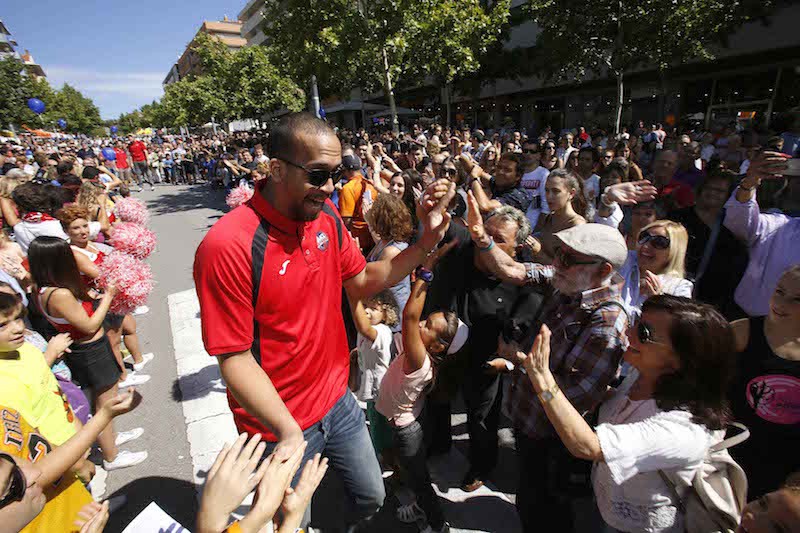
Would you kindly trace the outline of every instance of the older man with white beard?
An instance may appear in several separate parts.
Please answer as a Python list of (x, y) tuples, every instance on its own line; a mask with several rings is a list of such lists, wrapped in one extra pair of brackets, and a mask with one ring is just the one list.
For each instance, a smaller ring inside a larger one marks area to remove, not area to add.
[[(521, 369), (514, 370), (506, 410), (513, 424), (520, 475), (516, 505), (525, 532), (542, 528), (568, 532), (573, 530), (572, 517), (576, 515), (570, 504), (578, 493), (592, 493), (588, 466), (571, 457), (548, 420), (542, 405), (558, 394), (564, 394), (581, 413), (591, 413), (603, 399), (608, 387), (617, 375), (622, 355), (627, 346), (628, 319), (621, 296), (623, 280), (616, 272), (624, 263), (627, 255), (625, 240), (617, 230), (598, 224), (580, 225), (554, 234), (560, 242), (553, 266), (542, 269), (540, 265), (518, 263), (499, 248), (485, 231), (475, 199), (470, 192), (468, 226), (475, 245), (485, 258), (485, 263), (497, 278), (521, 285), (549, 280), (555, 291), (545, 304), (540, 315), (552, 332), (550, 365), (558, 386), (537, 396)], [(537, 324), (532, 330), (529, 342), (524, 347), (501, 344), (498, 354), (512, 360), (516, 351), (526, 351), (541, 326)]]

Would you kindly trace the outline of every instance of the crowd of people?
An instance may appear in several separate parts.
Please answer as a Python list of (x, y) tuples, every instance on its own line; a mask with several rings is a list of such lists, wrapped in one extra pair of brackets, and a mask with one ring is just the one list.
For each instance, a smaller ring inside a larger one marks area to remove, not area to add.
[[(134, 315), (109, 312), (116, 288), (96, 284), (114, 224), (114, 202), (149, 183), (196, 184), (253, 189), (252, 198), (217, 221), (199, 246), (193, 266), (206, 352), (217, 357), (240, 438), (224, 448), (210, 470), (197, 520), (196, 531), (259, 531), (271, 520), (281, 532), (309, 526), (311, 496), (329, 468), (343, 477), (347, 520), (353, 531), (371, 531), (382, 507), (425, 532), (448, 531), (447, 515), (431, 483), (429, 460), (452, 448), (451, 413), (466, 409), (469, 453), (460, 489), (469, 493), (491, 484), (499, 459), (498, 429), (511, 427), (517, 463), (516, 507), (523, 531), (788, 531), (800, 529), (800, 234), (797, 160), (800, 135), (765, 136), (730, 128), (712, 132), (639, 125), (612, 136), (599, 129), (531, 132), (413, 125), (407, 132), (338, 130), (307, 112), (284, 116), (265, 133), (49, 141), (31, 138), (2, 148), (0, 194), (4, 231), (0, 237), (0, 390), (4, 438), (0, 455), (0, 523), (28, 531), (102, 531), (110, 508), (94, 502), (85, 487), (95, 470), (85, 453), (98, 444), (106, 471), (141, 464), (148, 454), (120, 449), (145, 431), (114, 432), (113, 421), (141, 401), (133, 387), (150, 379), (141, 372), (154, 355), (141, 353)], [(230, 524), (230, 515), (254, 489), (258, 497), (245, 518)]]

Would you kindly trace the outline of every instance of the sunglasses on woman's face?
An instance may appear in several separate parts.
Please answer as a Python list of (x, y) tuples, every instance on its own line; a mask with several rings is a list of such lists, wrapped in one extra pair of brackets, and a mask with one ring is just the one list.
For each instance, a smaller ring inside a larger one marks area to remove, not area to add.
[[(10, 475), (4, 487), (0, 484), (0, 509), (14, 502), (22, 500), (25, 494), (27, 486), (27, 481), (21, 469), (11, 456), (4, 453), (0, 453), (0, 466), (5, 466), (5, 463), (9, 463), (11, 467)], [(4, 480), (0, 480), (2, 484)]]
[(665, 236), (659, 235), (654, 235), (646, 231), (644, 231), (639, 234), (638, 244), (643, 245), (649, 242), (653, 248), (660, 250), (665, 250), (669, 249), (671, 242), (669, 238)]
[(457, 169), (453, 168), (442, 168), (441, 172), (445, 175), (452, 177), (456, 176), (458, 173)]
[(642, 321), (643, 320), (639, 320), (633, 325), (635, 330), (639, 341), (642, 344), (646, 344), (667, 345), (661, 342), (655, 341), (649, 325)]
[(344, 169), (342, 163), (332, 170), (318, 169), (308, 169), (304, 166), (293, 162), (287, 159), (280, 157), (276, 157), (276, 158), (288, 164), (304, 171), (307, 175), (307, 179), (309, 184), (315, 187), (321, 187), (330, 179), (335, 182), (338, 181), (341, 176)]

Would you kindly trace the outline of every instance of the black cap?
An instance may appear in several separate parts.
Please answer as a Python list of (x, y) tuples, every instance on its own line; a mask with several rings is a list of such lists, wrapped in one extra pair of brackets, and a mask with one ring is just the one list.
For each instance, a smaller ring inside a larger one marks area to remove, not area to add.
[(343, 156), (342, 161), (342, 165), (344, 169), (351, 170), (356, 170), (361, 169), (362, 166), (360, 158), (357, 156), (348, 154), (348, 155)]

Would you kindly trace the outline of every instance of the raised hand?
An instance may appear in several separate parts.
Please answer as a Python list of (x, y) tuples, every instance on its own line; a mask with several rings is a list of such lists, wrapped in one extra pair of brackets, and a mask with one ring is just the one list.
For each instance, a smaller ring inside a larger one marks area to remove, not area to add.
[(522, 352), (517, 352), (516, 357), (518, 365), (523, 366), (535, 388), (539, 390), (547, 389), (547, 383), (552, 377), (549, 365), (551, 332), (545, 324), (542, 324), (540, 331), (535, 340), (531, 349), (527, 355)]
[(284, 518), (280, 531), (294, 531), (300, 526), (305, 510), (309, 504), (314, 493), (324, 477), (328, 467), (328, 459), (316, 454), (313, 459), (308, 461), (295, 488), (287, 487), (281, 506)]
[(222, 531), (226, 526), (230, 515), (262, 479), (269, 465), (266, 460), (259, 468), (258, 463), (263, 454), (266, 444), (260, 441), (261, 437), (258, 433), (248, 440), (243, 432), (231, 446), (225, 445), (209, 471), (202, 498), (200, 511), (198, 515), (198, 528), (202, 531)]
[(477, 202), (472, 191), (468, 191), (467, 196), (468, 211), (467, 218), (467, 225), (473, 241), (481, 248), (486, 248), (490, 243), (490, 237), (486, 234), (481, 213)]
[(417, 206), (417, 216), (423, 225), (423, 233), (420, 239), (420, 244), (428, 250), (433, 249), (444, 236), (449, 226), (450, 216), (447, 212), (447, 208), (456, 194), (455, 184), (447, 179), (439, 179), (428, 186)]
[(250, 511), (244, 518), (242, 522), (252, 526), (251, 530), (258, 530), (271, 520), (283, 501), (291, 482), (301, 463), (307, 444), (303, 442), (286, 461), (281, 460), (273, 453), (262, 463), (262, 467), (266, 466), (265, 472), (258, 485), (253, 504)]
[(609, 203), (616, 202), (622, 205), (634, 205), (641, 202), (651, 201), (657, 197), (658, 193), (657, 189), (647, 180), (638, 180), (640, 181), (620, 183), (613, 185), (607, 188), (605, 192), (605, 200)]
[(746, 179), (751, 180), (756, 180), (778, 178), (782, 177), (782, 172), (786, 170), (788, 165), (787, 160), (791, 158), (789, 155), (773, 151), (763, 151), (751, 160), (750, 166), (748, 167)]
[(663, 289), (660, 278), (655, 274), (647, 269), (640, 279), (640, 292), (648, 297), (657, 295), (662, 293)]

